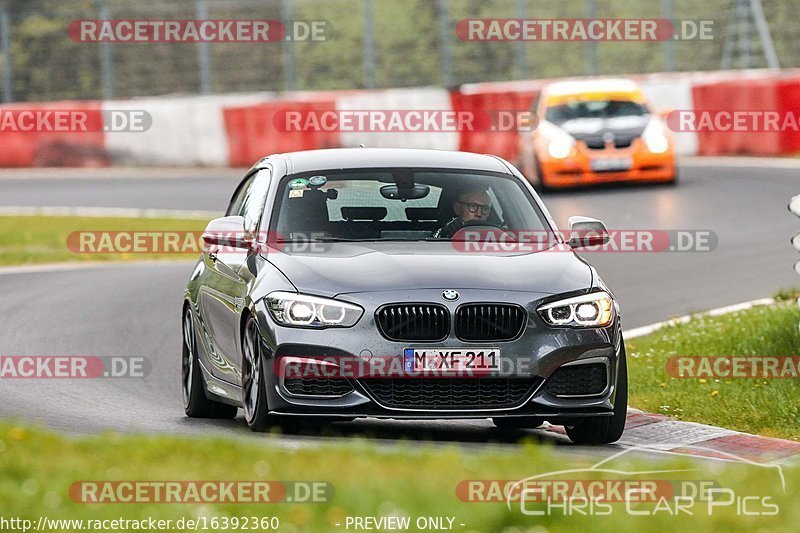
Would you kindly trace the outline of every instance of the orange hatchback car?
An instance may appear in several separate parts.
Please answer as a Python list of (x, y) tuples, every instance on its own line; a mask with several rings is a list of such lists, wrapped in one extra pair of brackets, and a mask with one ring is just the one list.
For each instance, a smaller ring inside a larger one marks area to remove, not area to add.
[(623, 79), (601, 79), (596, 80), (555, 82), (544, 87), (534, 103), (528, 126), (520, 128), (519, 167), (532, 184), (540, 189), (571, 187), (603, 183), (635, 181), (676, 183), (677, 177), (673, 139), (663, 119), (653, 112), (641, 88), (634, 81)]

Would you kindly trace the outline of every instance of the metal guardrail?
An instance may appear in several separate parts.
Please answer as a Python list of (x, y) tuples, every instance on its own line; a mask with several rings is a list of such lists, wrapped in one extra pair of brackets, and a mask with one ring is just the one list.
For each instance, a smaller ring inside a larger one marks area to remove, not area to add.
[[(539, 79), (591, 74), (614, 75), (654, 72), (800, 66), (800, 33), (797, 29), (795, 0), (705, 0), (664, 0), (642, 4), (629, 0), (571, 0), (567, 2), (543, 2), (539, 0), (403, 0), (177, 0), (134, 2), (127, 0), (0, 0), (0, 102), (47, 101), (70, 99), (118, 99), (169, 94), (219, 94), (249, 92), (427, 86), (451, 87), (466, 83), (520, 79)], [(321, 21), (329, 24), (329, 37), (318, 42), (218, 43), (155, 42), (149, 43), (76, 42), (68, 37), (68, 25), (79, 20), (236, 20)], [(660, 42), (550, 41), (463, 42), (456, 33), (458, 22), (467, 19), (628, 19), (635, 18), (714, 22), (712, 40), (665, 40)]]

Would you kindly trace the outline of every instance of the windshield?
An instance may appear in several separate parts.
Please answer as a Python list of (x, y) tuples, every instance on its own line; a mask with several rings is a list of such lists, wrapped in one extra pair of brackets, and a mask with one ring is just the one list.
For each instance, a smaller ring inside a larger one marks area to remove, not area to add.
[(531, 194), (516, 178), (507, 175), (466, 171), (397, 169), (376, 169), (372, 170), (321, 172), (298, 174), (286, 177), (280, 183), (271, 228), (277, 241), (334, 241), (338, 240), (373, 241), (418, 241), (451, 239), (464, 225), (490, 229), (551, 231)]
[(649, 109), (643, 104), (628, 100), (600, 100), (580, 101), (576, 100), (559, 105), (549, 107), (546, 112), (546, 120), (559, 126), (568, 121), (579, 119), (604, 119), (633, 116), (649, 116)]

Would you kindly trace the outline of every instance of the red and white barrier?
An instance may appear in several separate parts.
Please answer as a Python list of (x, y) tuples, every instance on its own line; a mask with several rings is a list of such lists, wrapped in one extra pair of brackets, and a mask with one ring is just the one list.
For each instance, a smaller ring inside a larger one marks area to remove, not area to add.
[[(653, 77), (638, 82), (652, 104), (653, 110), (663, 116), (674, 110), (694, 110), (692, 91), (692, 82), (686, 78), (659, 78)], [(676, 153), (680, 155), (695, 155), (698, 150), (698, 140), (696, 132), (673, 132)]]
[[(705, 113), (712, 117), (718, 116), (723, 111), (732, 115), (736, 113), (746, 114), (750, 112), (774, 112), (781, 118), (800, 109), (800, 77), (791, 77), (787, 78), (770, 76), (758, 79), (732, 80), (717, 81), (695, 85), (692, 90), (696, 113)], [(766, 131), (754, 131), (748, 127), (741, 129), (733, 127), (728, 131), (698, 131), (699, 154), (708, 156), (738, 154), (774, 156), (793, 153), (800, 151), (800, 131), (789, 129)]]
[[(406, 110), (419, 111), (430, 110), (444, 112), (453, 112), (449, 91), (441, 88), (412, 88), (371, 91), (363, 91), (343, 96), (336, 101), (336, 111), (397, 111)], [(425, 148), (445, 150), (459, 150), (459, 133), (454, 131), (384, 132), (362, 131), (342, 131), (341, 136), (341, 147), (356, 147), (362, 144), (368, 147), (393, 148)]]
[(244, 104), (255, 101), (263, 101), (269, 98), (269, 94), (247, 95), (148, 98), (103, 102), (103, 110), (147, 111), (152, 119), (152, 125), (147, 131), (109, 132), (106, 137), (106, 147), (114, 164), (130, 166), (229, 166), (229, 142), (225, 126), (223, 109), (227, 106)]
[[(65, 101), (52, 103), (37, 103), (13, 104), (0, 107), (3, 121), (0, 133), (0, 167), (40, 167), (81, 166), (89, 167), (106, 166), (110, 163), (105, 147), (106, 137), (103, 131), (103, 121), (101, 113), (101, 102), (91, 101)], [(86, 130), (77, 133), (57, 124), (53, 116), (53, 112), (69, 112), (69, 121), (78, 120), (76, 126)], [(49, 124), (35, 124), (43, 119)], [(30, 125), (34, 131), (26, 131)]]
[(298, 112), (305, 116), (309, 114), (327, 111), (335, 108), (335, 93), (309, 93), (304, 95), (299, 93), (293, 98), (282, 98), (278, 100), (241, 105), (225, 106), (222, 112), (223, 122), (223, 131), (228, 144), (222, 146), (227, 150), (228, 163), (232, 166), (248, 166), (268, 154), (273, 153), (321, 148), (336, 147), (340, 145), (338, 133), (321, 131), (289, 131), (285, 128), (287, 112)]
[[(516, 160), (519, 140), (517, 132), (509, 129), (474, 129), (402, 132), (351, 130), (288, 130), (279, 126), (286, 111), (298, 112), (303, 116), (327, 112), (423, 110), (480, 113), (528, 111), (541, 86), (554, 79), (467, 84), (452, 92), (441, 88), (415, 88), (366, 91), (327, 91), (207, 96), (146, 98), (120, 101), (19, 104), (0, 107), (0, 111), (69, 109), (85, 111), (93, 127), (88, 132), (24, 132), (0, 130), (0, 167), (129, 165), (134, 166), (246, 166), (271, 153), (318, 148), (355, 146), (446, 149), (496, 154), (512, 161)], [(793, 111), (800, 108), (800, 71), (753, 70), (635, 75), (657, 112), (712, 109)], [(779, 155), (800, 152), (800, 132), (679, 132), (674, 132), (677, 153), (709, 155), (730, 154)], [(104, 131), (103, 112), (145, 110), (153, 121), (148, 131)]]

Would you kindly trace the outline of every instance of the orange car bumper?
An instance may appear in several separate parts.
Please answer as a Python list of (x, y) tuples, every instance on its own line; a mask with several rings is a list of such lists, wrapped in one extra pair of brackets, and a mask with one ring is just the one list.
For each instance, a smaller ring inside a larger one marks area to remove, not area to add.
[[(626, 149), (591, 150), (579, 145), (573, 154), (563, 159), (554, 159), (545, 154), (539, 154), (539, 161), (542, 184), (548, 187), (571, 187), (616, 182), (669, 182), (675, 178), (676, 171), (674, 154), (671, 149), (664, 153), (656, 154), (648, 151), (641, 142), (636, 142), (634, 147)], [(629, 168), (622, 170), (615, 169), (616, 164), (624, 160)], [(605, 165), (609, 170), (596, 170), (605, 163), (612, 163)]]

